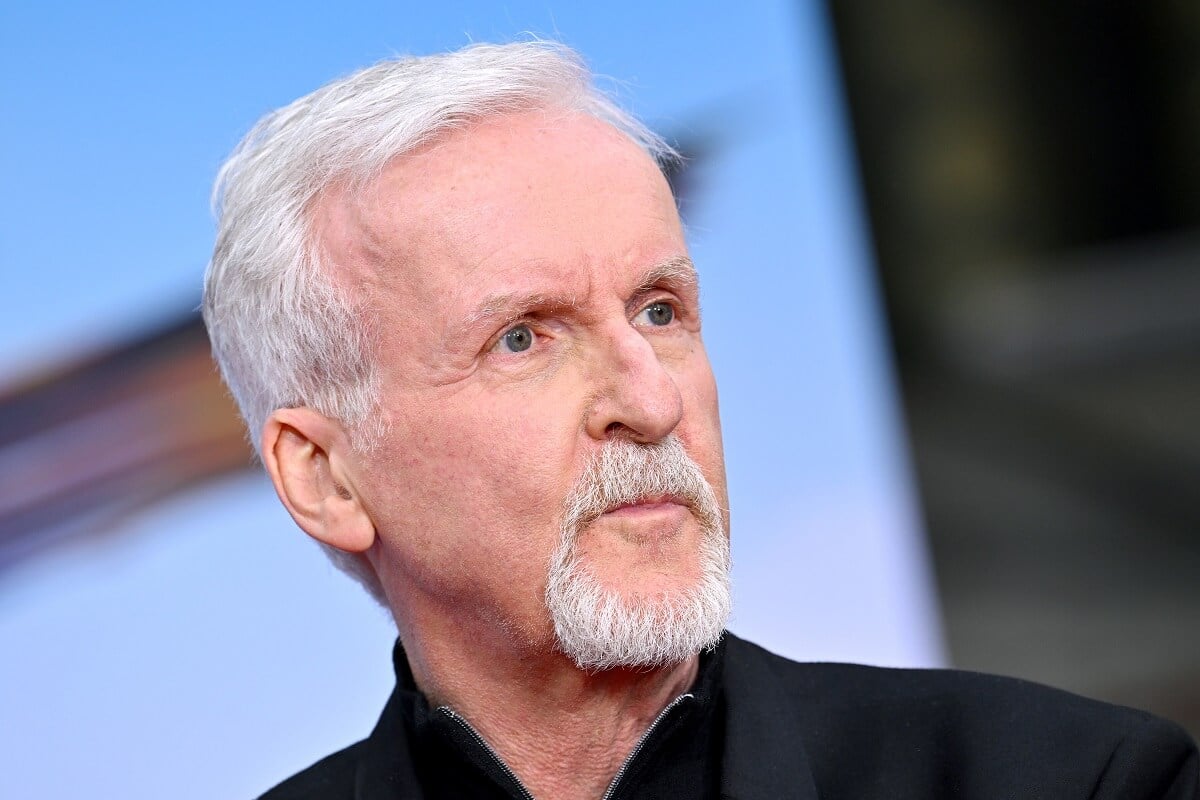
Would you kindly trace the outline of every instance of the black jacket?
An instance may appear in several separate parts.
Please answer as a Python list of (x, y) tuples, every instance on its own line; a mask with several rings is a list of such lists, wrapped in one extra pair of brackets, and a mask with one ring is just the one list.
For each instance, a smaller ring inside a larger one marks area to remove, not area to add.
[[(1024, 681), (959, 671), (886, 669), (842, 664), (802, 664), (785, 659), (728, 634), (719, 649), (703, 660), (694, 698), (655, 733), (656, 744), (637, 756), (638, 769), (619, 785), (618, 797), (716, 797), (743, 800), (849, 800), (923, 798), (1162, 798), (1200, 800), (1200, 762), (1195, 745), (1179, 727), (1143, 712), (1109, 705)], [(397, 687), (370, 737), (315, 764), (264, 795), (264, 800), (381, 800), (442, 797), (519, 797), (519, 790), (459, 726), (427, 704), (415, 688), (403, 651), (396, 645)]]

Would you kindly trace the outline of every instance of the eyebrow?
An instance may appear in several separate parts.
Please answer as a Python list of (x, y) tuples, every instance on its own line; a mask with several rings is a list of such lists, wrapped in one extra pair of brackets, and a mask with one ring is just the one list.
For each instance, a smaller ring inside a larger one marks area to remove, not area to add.
[[(540, 293), (507, 292), (494, 294), (487, 297), (465, 316), (457, 329), (460, 334), (467, 332), (487, 321), (498, 319), (515, 320), (524, 316), (534, 309), (544, 308), (559, 309), (580, 307), (576, 299)], [(654, 265), (642, 275), (631, 296), (630, 304), (635, 304), (640, 296), (661, 284), (674, 285), (681, 289), (698, 291), (698, 277), (693, 263), (688, 256), (676, 256)]]
[(697, 272), (691, 259), (687, 256), (676, 256), (658, 264), (648, 270), (642, 277), (629, 301), (631, 306), (638, 302), (639, 297), (657, 286), (662, 285), (696, 293), (699, 291), (699, 281)]
[(465, 317), (461, 327), (465, 330), (473, 327), (482, 322), (496, 318), (517, 319), (536, 308), (551, 307), (577, 307), (574, 300), (566, 300), (542, 293), (527, 293), (513, 292), (490, 295)]

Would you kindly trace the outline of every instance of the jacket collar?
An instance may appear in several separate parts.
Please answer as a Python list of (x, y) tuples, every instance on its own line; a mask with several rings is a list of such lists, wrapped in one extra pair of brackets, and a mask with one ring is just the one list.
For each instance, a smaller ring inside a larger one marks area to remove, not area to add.
[(754, 646), (727, 632), (725, 638), (724, 690), (726, 710), (725, 742), (722, 763), (722, 798), (738, 800), (817, 800), (818, 796), (811, 767), (806, 756), (799, 719), (793, 708), (796, 698), (784, 695), (782, 688), (786, 683), (772, 672), (770, 663), (761, 657)]
[(429, 704), (417, 688), (401, 643), (397, 637), (393, 650), (393, 665), (396, 676), (396, 685), (376, 725), (366, 743), (366, 752), (358, 765), (354, 794), (355, 800), (394, 800), (399, 797), (408, 798), (421, 798), (422, 792), (414, 768), (411, 753), (413, 744), (410, 740), (406, 720), (428, 718)]
[[(757, 656), (755, 647), (727, 632), (713, 652), (703, 655), (697, 681), (692, 691), (702, 706), (715, 701), (724, 706), (725, 728), (722, 760), (721, 796), (730, 800), (817, 800), (818, 795), (804, 747), (798, 718), (791, 708), (796, 699), (782, 694), (783, 681), (771, 671), (769, 662)], [(410, 731), (424, 726), (432, 712), (427, 701), (417, 688), (401, 644), (398, 639), (393, 650), (393, 663), (398, 683), (366, 745), (367, 751), (359, 765), (354, 796), (359, 800), (392, 800), (397, 797), (421, 797), (421, 791), (411, 760)]]

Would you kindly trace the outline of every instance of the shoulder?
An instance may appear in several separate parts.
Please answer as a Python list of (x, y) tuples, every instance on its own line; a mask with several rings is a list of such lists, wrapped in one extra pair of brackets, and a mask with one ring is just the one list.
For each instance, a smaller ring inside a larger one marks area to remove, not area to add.
[[(1198, 764), (1195, 745), (1180, 727), (1142, 711), (1107, 704), (1027, 681), (958, 670), (894, 669), (845, 664), (797, 663), (731, 636), (726, 657), (727, 687), (733, 702), (771, 705), (788, 715), (809, 756), (815, 773), (827, 772), (827, 780), (841, 780), (847, 770), (859, 770), (861, 782), (871, 780), (861, 767), (872, 765), (870, 775), (925, 786), (937, 785), (963, 796), (999, 796), (1010, 790), (1014, 796), (1072, 797), (1080, 785), (1088, 788), (1081, 797), (1131, 796), (1196, 797)], [(858, 786), (866, 797), (876, 787)]]
[(339, 800), (343, 798), (352, 798), (356, 774), (366, 743), (365, 739), (324, 758), (274, 787), (262, 795), (258, 800)]
[(1146, 712), (1101, 702), (1021, 679), (953, 669), (911, 669), (876, 667), (852, 664), (795, 662), (731, 635), (727, 659), (733, 680), (749, 673), (758, 673), (759, 681), (769, 675), (774, 683), (806, 713), (839, 713), (850, 718), (866, 718), (877, 721), (902, 715), (913, 723), (944, 718), (956, 725), (969, 725), (974, 718), (984, 718), (991, 729), (1084, 726), (1092, 730), (1125, 730), (1161, 720)]

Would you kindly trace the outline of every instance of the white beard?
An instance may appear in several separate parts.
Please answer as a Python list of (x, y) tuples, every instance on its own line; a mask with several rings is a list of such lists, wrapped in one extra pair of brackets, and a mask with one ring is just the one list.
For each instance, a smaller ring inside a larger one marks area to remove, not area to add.
[[(560, 540), (551, 559), (545, 599), (555, 630), (559, 649), (583, 669), (597, 671), (619, 667), (652, 668), (679, 663), (718, 643), (731, 610), (730, 553), (721, 510), (712, 489), (676, 437), (671, 436), (657, 444), (640, 444), (624, 440), (611, 440), (604, 445), (567, 498)], [(620, 505), (659, 495), (673, 495), (685, 501), (702, 528), (699, 561), (701, 576), (695, 585), (673, 592), (631, 599), (603, 585), (579, 555), (576, 544), (580, 530), (600, 515)]]

